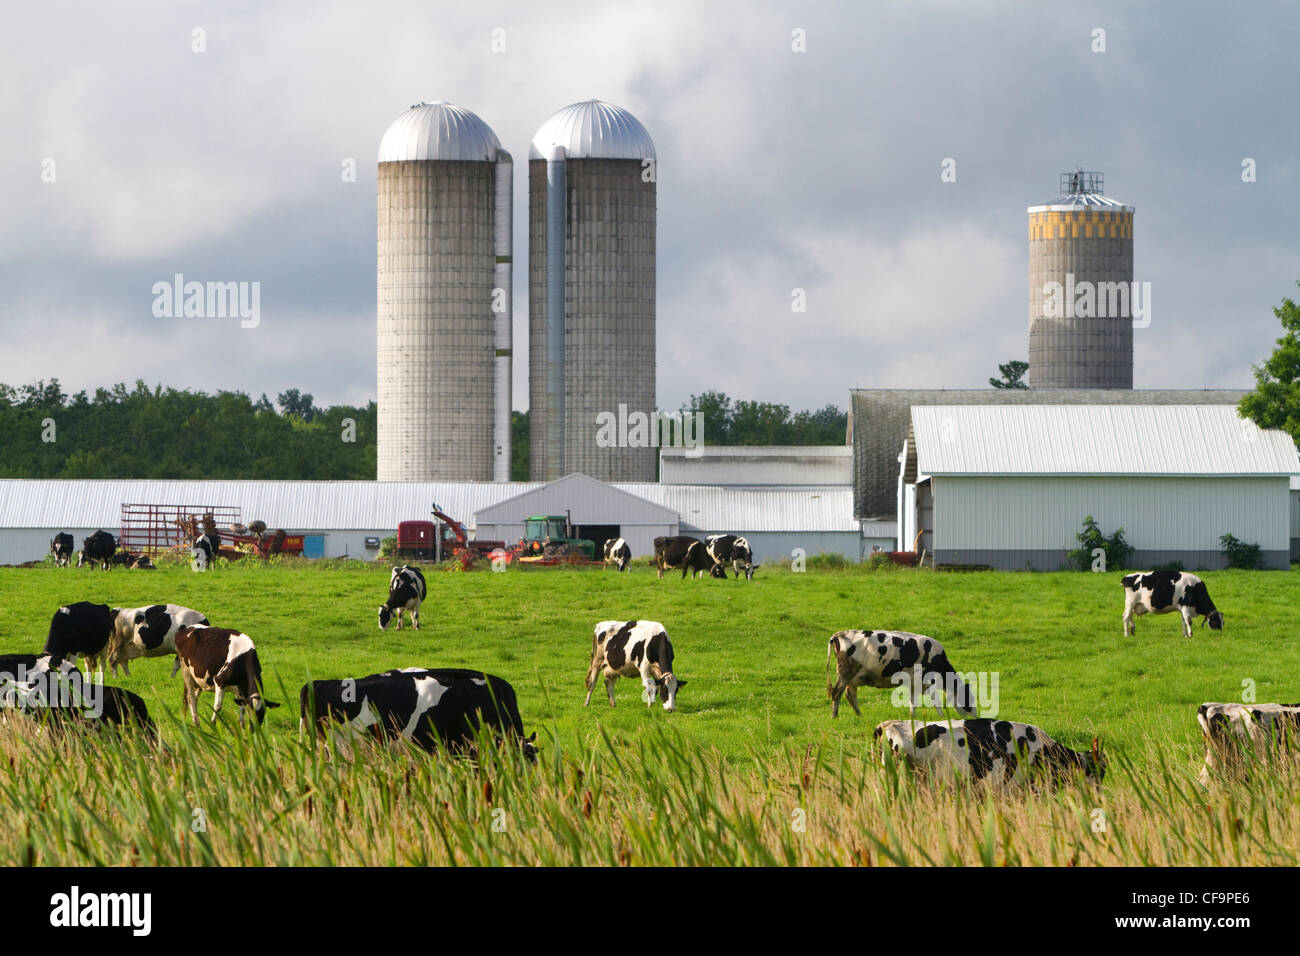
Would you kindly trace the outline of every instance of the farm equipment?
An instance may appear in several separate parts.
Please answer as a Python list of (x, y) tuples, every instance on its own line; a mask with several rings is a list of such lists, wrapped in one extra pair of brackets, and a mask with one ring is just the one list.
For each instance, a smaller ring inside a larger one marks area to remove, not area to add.
[(442, 511), (434, 504), (431, 512), (436, 521), (406, 521), (398, 524), (396, 557), (440, 561), (448, 559), (457, 561), (467, 569), (477, 558), (486, 558), (492, 552), (503, 548), (505, 542), (497, 540), (476, 540), (470, 539), (464, 525)]
[(547, 515), (528, 517), (525, 522), (525, 536), (509, 550), (509, 558), (523, 563), (545, 565), (595, 563), (595, 542), (590, 540), (574, 538), (571, 523), (568, 516)]

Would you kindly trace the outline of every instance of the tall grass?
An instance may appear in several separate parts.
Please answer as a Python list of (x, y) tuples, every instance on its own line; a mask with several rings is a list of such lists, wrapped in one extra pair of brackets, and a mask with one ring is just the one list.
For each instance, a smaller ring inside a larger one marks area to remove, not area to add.
[(1295, 762), (1285, 762), (1249, 785), (1219, 780), (1207, 791), (1151, 744), (1138, 761), (1120, 757), (1100, 789), (1082, 781), (1050, 792), (931, 782), (835, 743), (754, 753), (741, 765), (659, 727), (630, 744), (616, 744), (602, 729), (564, 750), (549, 742), (536, 765), (526, 764), (516, 750), (483, 745), (479, 759), (438, 757), (403, 747), (360, 746), (347, 761), (317, 746), (235, 727), (164, 723), (162, 747), (128, 735), (40, 732), (16, 715), (0, 731), (0, 839), (0, 863), (11, 865), (450, 865), (1239, 865), (1300, 863), (1300, 805)]

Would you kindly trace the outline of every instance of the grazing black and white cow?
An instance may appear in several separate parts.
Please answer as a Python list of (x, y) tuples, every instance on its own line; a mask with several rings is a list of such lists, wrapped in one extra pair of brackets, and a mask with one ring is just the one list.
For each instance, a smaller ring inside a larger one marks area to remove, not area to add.
[(1099, 784), (1103, 779), (1107, 762), (1098, 739), (1094, 737), (1089, 752), (1075, 751), (1057, 742), (1041, 729), (1030, 724), (990, 718), (970, 718), (948, 721), (888, 720), (877, 725), (872, 736), (891, 752), (909, 766), (939, 777), (962, 778), (975, 781), (986, 780), (994, 784), (1008, 784), (1045, 777), (1052, 784), (1060, 783), (1081, 773), (1089, 780)]
[(215, 696), (212, 719), (215, 723), (227, 689), (234, 690), (236, 703), (240, 707), (240, 726), (244, 724), (245, 709), (252, 709), (259, 724), (264, 721), (266, 709), (280, 707), (279, 703), (267, 700), (263, 696), (261, 666), (254, 643), (246, 634), (226, 628), (194, 626), (184, 626), (175, 634), (176, 661), (172, 671), (172, 677), (180, 669), (184, 675), (183, 706), (189, 708), (194, 721), (198, 723), (198, 699), (203, 690), (212, 690)]
[(129, 662), (136, 659), (176, 654), (175, 637), (180, 628), (187, 626), (209, 626), (210, 622), (201, 612), (173, 604), (113, 609), (114, 623), (113, 637), (107, 657), (109, 666), (115, 675), (119, 666), (129, 676)]
[(399, 632), (402, 628), (402, 612), (407, 610), (413, 627), (419, 630), (419, 608), (427, 593), (426, 584), (423, 574), (418, 568), (407, 566), (400, 566), (392, 569), (388, 599), (378, 610), (379, 629), (385, 630), (395, 615)]
[(742, 572), (747, 580), (751, 580), (756, 570), (753, 564), (752, 550), (746, 538), (734, 535), (711, 535), (706, 538), (706, 550), (715, 563), (722, 566), (731, 565), (738, 580)]
[(648, 706), (652, 706), (659, 694), (663, 694), (665, 711), (674, 712), (678, 688), (685, 686), (687, 681), (676, 676), (673, 669), (674, 654), (671, 642), (662, 624), (654, 621), (604, 621), (597, 624), (594, 631), (592, 657), (586, 678), (587, 695), (583, 706), (588, 706), (598, 676), (604, 676), (610, 707), (615, 706), (614, 686), (620, 676), (641, 678), (645, 690), (644, 697)]
[[(903, 631), (874, 630), (844, 630), (835, 633), (828, 642), (827, 659), (827, 693), (832, 702), (832, 717), (837, 717), (840, 697), (845, 696), (856, 714), (861, 715), (857, 702), (856, 688), (860, 686), (883, 688), (904, 685), (909, 688), (911, 713), (914, 718), (918, 702), (926, 695), (938, 710), (939, 690), (950, 706), (963, 716), (974, 717), (977, 713), (975, 693), (950, 664), (942, 644), (930, 637)], [(837, 666), (835, 680), (830, 677), (830, 661), (834, 656)], [(935, 694), (928, 693), (934, 687)]]
[(59, 532), (51, 541), (51, 550), (57, 567), (69, 567), (75, 546), (75, 540), (72, 535), (65, 532)]
[(615, 565), (620, 572), (625, 571), (631, 562), (631, 553), (630, 548), (624, 539), (620, 538), (606, 540), (604, 544), (604, 565)]
[(83, 539), (83, 547), (78, 556), (77, 566), (81, 567), (98, 563), (103, 571), (108, 571), (117, 547), (116, 539), (112, 534), (99, 529), (93, 534)]
[(681, 568), (683, 580), (689, 574), (695, 579), (707, 571), (711, 577), (725, 577), (725, 570), (710, 556), (704, 543), (690, 536), (675, 536), (655, 538), (655, 560), (659, 578), (663, 578), (665, 570)]
[(196, 571), (205, 571), (209, 568), (214, 566), (215, 558), (219, 556), (219, 538), (215, 540), (209, 534), (205, 533), (196, 538), (191, 549), (192, 569)]
[(1177, 611), (1182, 615), (1184, 636), (1191, 638), (1192, 624), (1197, 616), (1203, 616), (1212, 630), (1222, 630), (1224, 617), (1216, 608), (1209, 596), (1205, 584), (1195, 575), (1180, 571), (1158, 570), (1132, 574), (1122, 577), (1122, 583), (1126, 591), (1125, 609), (1123, 619), (1125, 637), (1135, 633), (1134, 615), (1159, 614)]
[(1211, 772), (1239, 773), (1248, 768), (1248, 752), (1256, 760), (1267, 759), (1271, 755), (1300, 747), (1300, 704), (1280, 704), (1276, 703), (1248, 704), (1208, 702), (1199, 706), (1196, 716), (1206, 743), (1205, 763), (1198, 778), (1203, 785), (1208, 785)]
[(137, 725), (154, 735), (155, 729), (142, 698), (129, 691), (92, 682), (84, 678), (73, 662), (52, 655), (0, 654), (0, 709), (21, 711), (36, 718), (59, 722), (82, 723), (98, 727), (110, 725)]
[(75, 660), (79, 656), (84, 658), (87, 674), (95, 667), (102, 673), (114, 627), (113, 612), (107, 605), (80, 602), (59, 608), (52, 617), (43, 651), (59, 659), (68, 658)]
[(345, 750), (353, 738), (371, 735), (381, 740), (404, 739), (431, 753), (444, 746), (450, 753), (474, 753), (480, 725), (485, 723), (499, 738), (510, 737), (529, 761), (536, 761), (536, 733), (526, 738), (513, 687), (504, 679), (476, 670), (407, 668), (355, 679), (319, 680), (303, 685), (300, 691), (300, 732), (310, 723), (320, 735), (331, 733), (338, 749)]

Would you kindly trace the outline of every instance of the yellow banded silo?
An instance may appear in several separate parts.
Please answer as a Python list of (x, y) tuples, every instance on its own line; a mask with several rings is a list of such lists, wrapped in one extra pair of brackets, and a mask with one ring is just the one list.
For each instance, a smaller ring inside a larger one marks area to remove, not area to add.
[(1061, 175), (1060, 194), (1048, 203), (1028, 207), (1029, 251), (1029, 383), (1031, 388), (1127, 389), (1133, 387), (1133, 207), (1104, 196), (1102, 174), (1078, 169)]
[[(566, 106), (547, 120), (533, 138), (529, 155), (530, 468), (533, 480), (551, 480), (576, 471), (604, 481), (654, 481), (657, 476), (657, 448), (638, 442), (634, 415), (654, 416), (655, 407), (656, 216), (657, 193), (654, 143), (641, 123), (627, 111), (596, 99)], [(611, 415), (619, 422), (615, 441), (601, 434), (597, 417)]]
[(415, 105), (390, 125), (381, 142), (378, 159), (378, 274), (377, 329), (378, 399), (377, 474), (379, 481), (508, 480), (510, 455), (511, 200), (514, 164), (494, 133), (477, 115), (443, 101)]

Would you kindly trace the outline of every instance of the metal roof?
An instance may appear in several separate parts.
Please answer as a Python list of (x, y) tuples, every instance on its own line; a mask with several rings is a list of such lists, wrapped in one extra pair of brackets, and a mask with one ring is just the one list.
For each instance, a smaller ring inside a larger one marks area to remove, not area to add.
[(1104, 177), (1100, 172), (1088, 171), (1077, 168), (1060, 176), (1060, 194), (1048, 203), (1028, 207), (1028, 212), (1053, 211), (1070, 211), (1082, 208), (1116, 209), (1129, 212), (1136, 211), (1133, 207), (1104, 195)]
[(381, 140), (378, 156), (378, 163), (435, 160), (472, 161), (496, 161), (501, 148), (499, 139), (489, 126), (474, 113), (441, 100), (430, 103), (415, 104), (391, 124)]
[(572, 510), (574, 524), (673, 525), (677, 523), (678, 513), (639, 495), (631, 494), (618, 485), (605, 483), (586, 475), (574, 472), (547, 484), (529, 487), (479, 511), (476, 517), (477, 525), (517, 524), (534, 515), (557, 515)]
[[(122, 503), (239, 507), (243, 522), (260, 519), (271, 525), (297, 531), (376, 531), (395, 528), (399, 521), (428, 518), (433, 503), (468, 526), (494, 506), (545, 487), (542, 483), (310, 481), (207, 481), (0, 479), (0, 529), (51, 529), (119, 528)], [(713, 530), (758, 531), (855, 530), (850, 489), (795, 487), (755, 490), (649, 483), (621, 483), (606, 485), (584, 476), (570, 475), (559, 482), (580, 478), (601, 490), (603, 497), (619, 498), (622, 491), (641, 501), (627, 500), (624, 515), (647, 514), (666, 520), (679, 514), (683, 525)]]
[(656, 153), (652, 139), (642, 124), (630, 113), (620, 107), (595, 99), (568, 105), (554, 114), (538, 129), (530, 145), (529, 159), (549, 159), (555, 146), (563, 147), (568, 159), (656, 159)]
[(452, 482), (277, 481), (44, 480), (0, 479), (0, 528), (111, 528), (119, 526), (122, 503), (194, 506), (232, 506), (240, 509), (242, 521), (263, 520), (271, 526), (295, 530), (378, 530), (396, 527), (397, 521), (427, 519), (434, 501), (448, 514), (467, 524), (477, 510), (538, 485), (530, 483)]
[(930, 475), (1047, 475), (1290, 476), (1300, 471), (1300, 463), (1293, 440), (1284, 431), (1260, 428), (1227, 405), (933, 405), (911, 409), (919, 472)]

